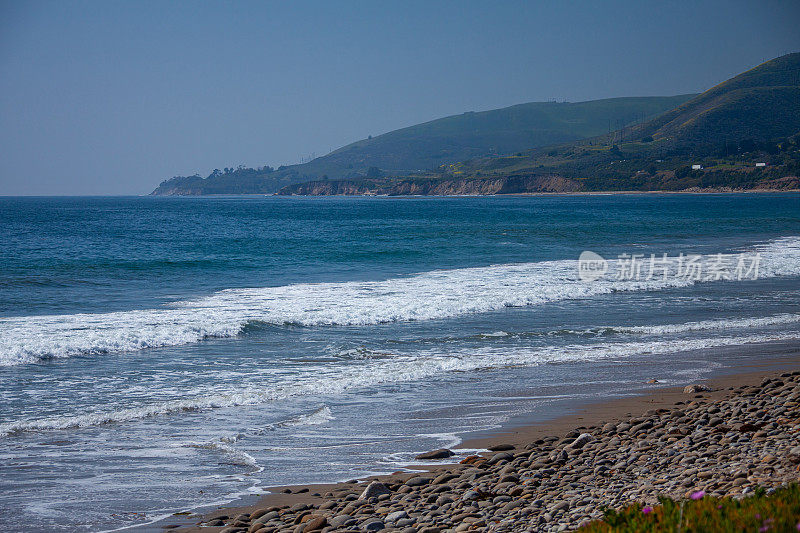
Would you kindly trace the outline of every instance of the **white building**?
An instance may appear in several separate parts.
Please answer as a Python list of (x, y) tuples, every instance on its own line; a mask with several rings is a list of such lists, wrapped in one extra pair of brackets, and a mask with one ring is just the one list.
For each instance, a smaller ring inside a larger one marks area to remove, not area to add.
[(698, 164), (693, 164), (692, 166), (692, 170), (699, 170), (703, 168), (702, 165)]

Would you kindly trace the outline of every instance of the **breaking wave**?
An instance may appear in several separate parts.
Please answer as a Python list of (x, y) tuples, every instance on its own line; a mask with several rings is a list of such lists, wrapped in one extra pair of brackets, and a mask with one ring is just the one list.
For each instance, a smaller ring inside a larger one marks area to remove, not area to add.
[(306, 426), (320, 425), (335, 419), (330, 408), (327, 406), (323, 406), (310, 413), (299, 415), (270, 425), (268, 429), (290, 428)]
[[(366, 364), (341, 366), (336, 364), (326, 369), (319, 369), (274, 383), (267, 389), (248, 385), (204, 395), (194, 390), (191, 398), (158, 402), (147, 406), (109, 411), (51, 417), (0, 424), (0, 436), (33, 431), (55, 430), (86, 427), (183, 412), (247, 405), (257, 405), (276, 400), (305, 396), (333, 395), (369, 387), (418, 381), (448, 373), (559, 363), (568, 363), (627, 358), (640, 355), (657, 355), (721, 347), (771, 342), (800, 340), (800, 332), (791, 331), (776, 333), (690, 339), (676, 339), (553, 346), (535, 348), (496, 346), (476, 349), (464, 348), (456, 350), (433, 349), (408, 355), (399, 354), (390, 358), (373, 360)], [(311, 413), (302, 415), (277, 423), (275, 427), (321, 424), (334, 418), (326, 405)]]
[[(650, 280), (620, 280), (604, 278), (590, 283), (579, 281), (575, 259), (543, 262), (433, 271), (381, 281), (297, 284), (275, 287), (224, 290), (206, 297), (181, 301), (165, 308), (107, 313), (12, 317), (0, 319), (0, 365), (13, 365), (78, 355), (101, 354), (187, 344), (210, 338), (234, 337), (253, 324), (317, 326), (351, 325), (371, 325), (390, 322), (438, 319), (552, 302), (584, 298), (621, 291), (647, 291), (686, 286), (697, 282), (674, 275)], [(800, 276), (800, 237), (785, 237), (752, 249), (761, 254), (759, 277)], [(703, 257), (709, 262), (719, 256), (715, 254)]]

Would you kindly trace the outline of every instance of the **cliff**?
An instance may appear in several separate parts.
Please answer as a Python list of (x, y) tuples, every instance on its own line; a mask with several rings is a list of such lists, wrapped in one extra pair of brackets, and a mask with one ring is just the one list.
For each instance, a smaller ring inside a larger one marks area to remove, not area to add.
[(572, 192), (582, 190), (578, 182), (555, 175), (541, 176), (507, 176), (487, 179), (479, 178), (448, 179), (428, 178), (398, 178), (347, 180), (323, 180), (291, 185), (281, 189), (278, 194), (283, 195), (305, 195), (312, 196), (335, 195), (385, 195), (390, 196), (413, 195), (477, 195), (514, 194), (544, 192)]

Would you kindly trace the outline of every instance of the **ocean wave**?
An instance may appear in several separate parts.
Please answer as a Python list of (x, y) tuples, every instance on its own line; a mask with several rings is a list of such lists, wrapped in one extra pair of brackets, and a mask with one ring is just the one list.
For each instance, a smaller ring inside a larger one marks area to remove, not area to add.
[[(800, 340), (800, 332), (785, 332), (708, 338), (659, 340), (553, 346), (537, 348), (490, 346), (454, 350), (436, 349), (415, 352), (412, 356), (399, 354), (391, 358), (375, 360), (361, 365), (333, 365), (326, 369), (319, 369), (270, 385), (269, 389), (248, 385), (207, 395), (199, 394), (179, 400), (168, 400), (146, 406), (102, 412), (57, 416), (31, 420), (27, 419), (0, 424), (0, 437), (26, 432), (80, 428), (112, 423), (127, 422), (147, 417), (246, 405), (257, 405), (276, 400), (305, 396), (322, 396), (339, 394), (371, 387), (419, 381), (453, 372), (465, 372), (513, 367), (597, 361), (607, 359), (626, 359), (634, 356), (667, 354), (713, 348), (771, 342)], [(311, 413), (286, 420), (284, 424), (317, 424), (332, 419), (332, 414), (326, 405)]]
[(785, 313), (763, 317), (727, 318), (690, 322), (677, 324), (671, 324), (640, 326), (600, 326), (577, 330), (568, 328), (543, 332), (527, 332), (516, 335), (521, 337), (556, 336), (600, 336), (620, 334), (657, 335), (667, 335), (680, 333), (734, 329), (743, 329), (766, 328), (772, 326), (790, 325), (800, 323), (800, 314)]
[(235, 448), (229, 444), (221, 440), (219, 441), (211, 441), (202, 443), (190, 442), (182, 445), (182, 447), (192, 448), (217, 452), (223, 454), (226, 459), (223, 463), (238, 466), (242, 466), (259, 471), (263, 469), (251, 455), (241, 450)]
[(335, 420), (331, 410), (328, 406), (323, 406), (310, 413), (302, 414), (269, 425), (267, 429), (293, 428), (307, 426), (320, 425), (330, 421)]
[(795, 324), (800, 323), (800, 314), (792, 314), (788, 313), (764, 317), (731, 318), (690, 322), (682, 324), (670, 324), (651, 326), (610, 326), (603, 328), (597, 328), (608, 332), (619, 333), (630, 333), (650, 335), (661, 335), (697, 331), (706, 331), (727, 329), (760, 328), (772, 326)]
[[(298, 284), (275, 287), (224, 290), (206, 297), (177, 302), (168, 308), (107, 313), (0, 318), (0, 366), (37, 362), (44, 359), (128, 351), (192, 343), (211, 338), (233, 337), (255, 324), (314, 326), (360, 326), (402, 321), (431, 320), (567, 300), (579, 299), (622, 291), (649, 291), (692, 285), (695, 281), (672, 275), (665, 279), (637, 280), (602, 279), (589, 283), (578, 280), (576, 259), (434, 271), (382, 281)], [(761, 255), (759, 277), (800, 276), (800, 237), (786, 237), (755, 247)], [(709, 262), (718, 256), (714, 254), (703, 257)]]

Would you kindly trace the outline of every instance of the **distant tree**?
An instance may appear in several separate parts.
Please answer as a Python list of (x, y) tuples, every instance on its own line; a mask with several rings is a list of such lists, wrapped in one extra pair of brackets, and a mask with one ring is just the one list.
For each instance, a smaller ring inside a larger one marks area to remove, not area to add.
[(366, 176), (368, 178), (379, 178), (383, 176), (383, 173), (380, 168), (373, 166), (368, 168)]
[(675, 177), (681, 179), (688, 177), (691, 173), (692, 171), (691, 167), (687, 165), (688, 166), (683, 166), (679, 168), (675, 171)]
[(739, 142), (739, 148), (741, 152), (750, 152), (755, 151), (757, 147), (756, 142), (752, 139), (744, 139)]
[(654, 140), (652, 136), (646, 136), (642, 138), (642, 142), (647, 143), (653, 142)]

